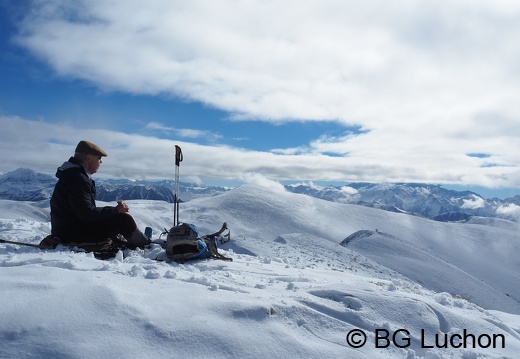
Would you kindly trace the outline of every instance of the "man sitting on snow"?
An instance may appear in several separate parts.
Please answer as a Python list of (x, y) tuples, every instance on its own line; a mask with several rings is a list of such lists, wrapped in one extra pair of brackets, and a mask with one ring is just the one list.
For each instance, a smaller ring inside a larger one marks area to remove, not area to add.
[(51, 213), (52, 239), (64, 245), (81, 247), (96, 251), (96, 245), (103, 246), (108, 242), (112, 245), (121, 246), (123, 241), (125, 246), (134, 249), (138, 247), (143, 248), (151, 241), (138, 228), (132, 216), (128, 214), (129, 208), (124, 201), (118, 201), (117, 206), (97, 207), (95, 201), (96, 191), (95, 182), (90, 176), (97, 172), (102, 162), (102, 157), (108, 156), (106, 152), (96, 145), (88, 141), (83, 140), (78, 143), (74, 155), (58, 169), (56, 175), (58, 179), (50, 201)]

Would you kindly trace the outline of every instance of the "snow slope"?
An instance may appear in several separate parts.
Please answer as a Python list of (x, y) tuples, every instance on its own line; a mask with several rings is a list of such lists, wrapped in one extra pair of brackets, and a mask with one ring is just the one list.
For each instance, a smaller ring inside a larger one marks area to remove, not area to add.
[[(520, 356), (520, 314), (518, 279), (518, 226), (479, 222), (472, 224), (448, 224), (359, 206), (335, 203), (286, 192), (277, 186), (271, 188), (246, 185), (218, 196), (181, 203), (180, 220), (197, 224), (203, 233), (214, 232), (225, 220), (231, 229), (233, 241), (220, 248), (225, 255), (233, 257), (233, 262), (206, 260), (183, 264), (155, 261), (150, 258), (165, 258), (160, 246), (104, 261), (97, 260), (90, 254), (72, 252), (63, 247), (50, 251), (0, 243), (0, 322), (0, 358), (279, 358), (516, 358)], [(0, 204), (0, 238), (36, 243), (49, 233), (48, 204), (41, 202), (15, 202), (3, 200)], [(155, 237), (171, 225), (172, 207), (167, 202), (130, 201), (131, 211), (140, 227), (153, 226)], [(355, 349), (346, 340), (353, 329), (363, 331), (352, 337), (356, 341), (366, 334), (366, 345)], [(450, 344), (449, 338), (466, 337), (465, 347), (456, 340)], [(382, 340), (385, 333), (396, 342)]]

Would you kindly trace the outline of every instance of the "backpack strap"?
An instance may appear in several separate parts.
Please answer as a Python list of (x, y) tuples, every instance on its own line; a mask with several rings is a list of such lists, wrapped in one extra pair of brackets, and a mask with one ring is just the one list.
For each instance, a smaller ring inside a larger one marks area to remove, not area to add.
[(219, 253), (218, 250), (214, 237), (213, 239), (202, 238), (207, 245), (209, 251), (212, 258), (227, 261), (233, 261), (233, 259), (229, 257), (226, 257)]

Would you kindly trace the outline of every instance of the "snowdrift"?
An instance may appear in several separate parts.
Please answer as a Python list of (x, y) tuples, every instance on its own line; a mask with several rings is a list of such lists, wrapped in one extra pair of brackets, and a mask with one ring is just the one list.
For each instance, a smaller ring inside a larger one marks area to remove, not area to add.
[[(186, 357), (209, 358), (321, 358), (325, 357), (378, 358), (516, 358), (520, 352), (520, 331), (518, 275), (518, 228), (513, 225), (473, 224), (447, 224), (369, 208), (329, 202), (272, 188), (247, 185), (217, 196), (181, 204), (179, 220), (196, 224), (204, 232), (213, 232), (226, 220), (232, 231), (232, 241), (221, 248), (224, 254), (235, 258), (232, 263), (208, 260), (183, 264), (152, 260), (161, 254), (161, 247), (126, 253), (107, 261), (96, 260), (91, 254), (75, 253), (64, 247), (49, 251), (11, 245), (0, 245), (0, 319), (0, 358), (165, 358)], [(50, 232), (46, 203), (0, 201), (0, 235), (6, 239), (36, 243)], [(153, 226), (155, 236), (171, 225), (172, 209), (169, 203), (150, 201), (130, 201), (131, 211), (140, 226)], [(350, 334), (366, 335), (366, 343), (358, 349)], [(386, 332), (393, 342), (381, 339)], [(351, 235), (363, 230), (364, 236)], [(350, 235), (350, 240), (340, 245)]]

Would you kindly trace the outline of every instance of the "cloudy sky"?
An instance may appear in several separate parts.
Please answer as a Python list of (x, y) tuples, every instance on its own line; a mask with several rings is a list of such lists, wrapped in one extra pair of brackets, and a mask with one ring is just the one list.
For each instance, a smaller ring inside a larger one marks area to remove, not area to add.
[(72, 153), (78, 141), (84, 138), (98, 144), (109, 154), (97, 176), (137, 178), (172, 178), (174, 144), (181, 145), (185, 158), (180, 171), (182, 178), (206, 182), (238, 182), (254, 174), (276, 181), (311, 181), (320, 183), (379, 182), (420, 182), (453, 185), (463, 188), (491, 188), (497, 195), (520, 194), (520, 2), (513, 0), (358, 1), (344, 0), (149, 0), (145, 3), (137, 0), (0, 0), (0, 126), (1, 173), (23, 166), (51, 174)]

